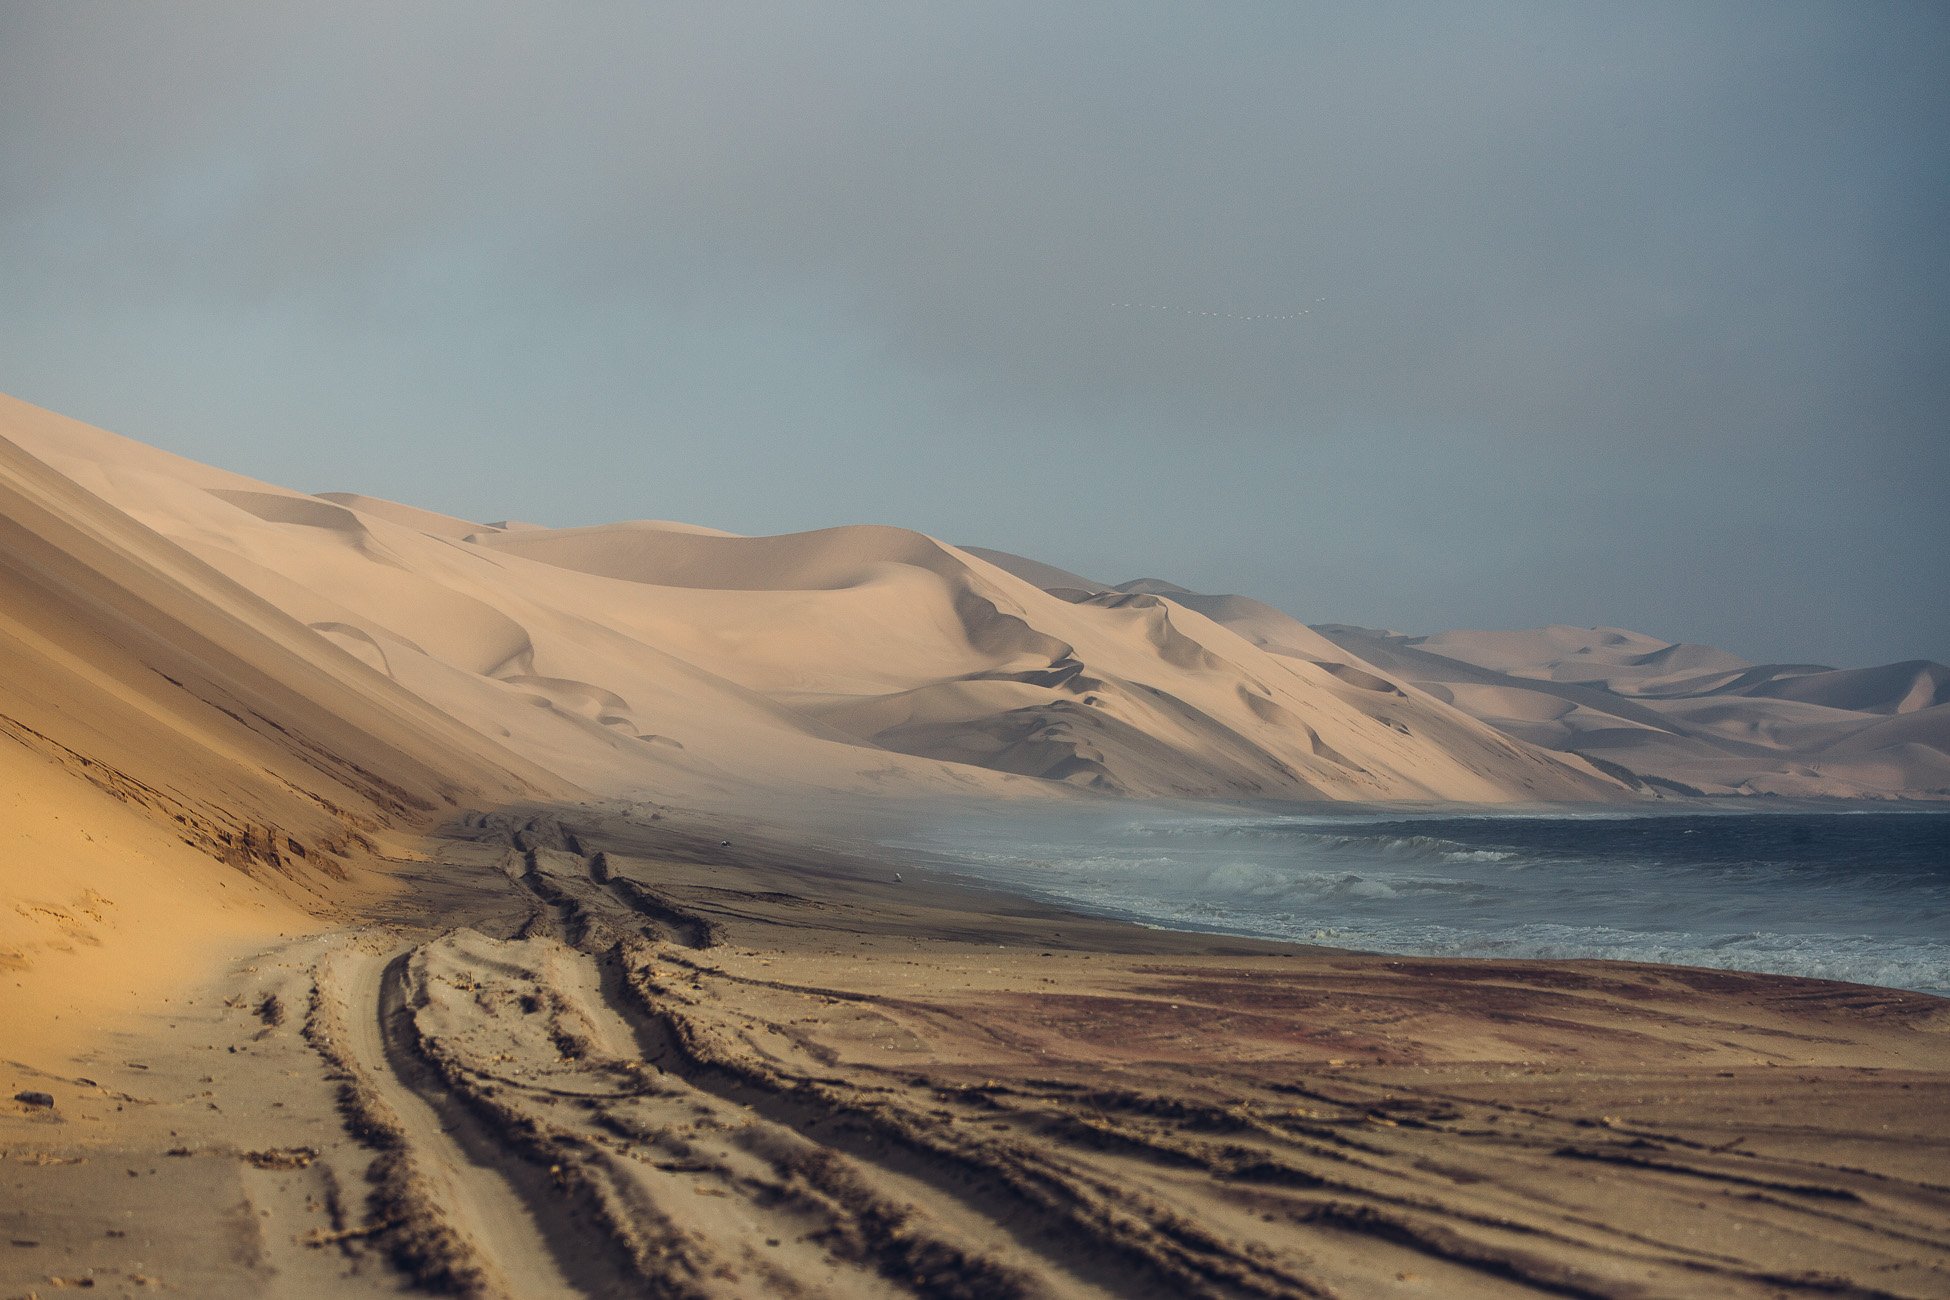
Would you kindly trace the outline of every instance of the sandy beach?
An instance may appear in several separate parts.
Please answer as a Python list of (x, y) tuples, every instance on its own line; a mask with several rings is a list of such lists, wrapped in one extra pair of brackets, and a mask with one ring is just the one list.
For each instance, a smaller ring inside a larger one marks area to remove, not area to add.
[(1527, 963), (1389, 958), (1139, 929), (971, 889), (845, 844), (758, 823), (574, 804), (467, 814), (388, 861), (362, 916), (236, 955), (194, 988), (132, 1011), (69, 1063), (6, 1067), (7, 1091), (46, 1091), (53, 1107), (10, 1102), (0, 1120), (0, 1294), (371, 1295), (423, 1289), (468, 1295), (1368, 1296), (1950, 1295), (1950, 1003), (1871, 987), (1615, 963)]

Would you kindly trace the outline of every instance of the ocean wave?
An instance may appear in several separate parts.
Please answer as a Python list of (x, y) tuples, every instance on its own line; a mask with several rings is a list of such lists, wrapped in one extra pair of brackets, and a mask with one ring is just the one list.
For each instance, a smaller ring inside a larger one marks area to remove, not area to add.
[(1422, 955), (1595, 958), (1727, 968), (1941, 991), (1950, 986), (1950, 819), (1688, 814), (1641, 817), (1350, 816), (1111, 818), (986, 823), (975, 832), (934, 839), (969, 876), (1070, 906), (1146, 924)]
[(1498, 935), (1383, 926), (1370, 929), (1342, 926), (1336, 943), (1414, 955), (1508, 957), (1552, 960), (1598, 959), (1700, 967), (1833, 980), (1940, 993), (1950, 991), (1950, 943), (1894, 945), (1872, 936), (1793, 934), (1759, 931), (1736, 934), (1638, 932), (1607, 927), (1526, 926)]
[[(1318, 924), (1301, 915), (1248, 915), (1226, 907), (1181, 906), (1150, 910), (1148, 919), (1167, 928), (1210, 930), (1408, 956), (1570, 960), (1606, 960), (1730, 970), (1892, 987), (1950, 995), (1950, 943), (1892, 944), (1876, 936), (1795, 934), (1755, 931), (1734, 934), (1645, 932), (1601, 926), (1527, 925), (1494, 934), (1430, 925)], [(1129, 919), (1139, 915), (1128, 900), (1118, 911)]]
[(1323, 819), (1305, 821), (1240, 822), (1215, 819), (1208, 821), (1185, 821), (1166, 824), (1134, 824), (1127, 828), (1145, 837), (1193, 839), (1203, 841), (1236, 839), (1280, 841), (1304, 850), (1378, 855), (1393, 858), (1431, 857), (1459, 861), (1503, 861), (1522, 856), (1517, 849), (1499, 846), (1488, 847), (1440, 836), (1402, 831), (1400, 823), (1379, 824), (1369, 830), (1349, 829), (1346, 822)]
[(1429, 860), (1456, 863), (1499, 863), (1522, 859), (1525, 855), (1514, 849), (1475, 846), (1451, 839), (1427, 835), (1362, 835), (1313, 833), (1302, 838), (1311, 846), (1333, 853), (1357, 856), (1376, 856), (1392, 860)]

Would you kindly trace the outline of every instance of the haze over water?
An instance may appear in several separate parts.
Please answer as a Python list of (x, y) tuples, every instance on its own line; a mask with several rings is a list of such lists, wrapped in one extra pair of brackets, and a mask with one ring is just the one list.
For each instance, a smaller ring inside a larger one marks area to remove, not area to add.
[(1811, 976), (1950, 994), (1950, 815), (1929, 812), (1603, 813), (1548, 815), (1306, 812), (1263, 815), (1188, 813), (1155, 805), (1147, 808), (969, 818), (906, 840), (949, 871), (1088, 910), (1157, 925), (1418, 955), (1623, 959)]

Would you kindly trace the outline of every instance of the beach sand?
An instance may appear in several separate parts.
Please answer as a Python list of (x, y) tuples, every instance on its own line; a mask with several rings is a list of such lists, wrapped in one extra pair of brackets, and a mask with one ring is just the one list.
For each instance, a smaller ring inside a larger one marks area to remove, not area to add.
[(478, 1295), (1371, 1296), (1950, 1295), (1950, 1002), (1869, 987), (1622, 963), (1449, 961), (1381, 957), (1135, 928), (968, 887), (834, 836), (714, 816), (565, 804), (465, 815), (391, 860), (362, 917), (232, 953), (186, 992), (150, 997), (72, 1059), (6, 1067), (6, 1089), (48, 1092), (53, 1107), (0, 1102), (0, 1296), (48, 1295), (87, 1284), (112, 1294), (337, 1296), (432, 1290)]

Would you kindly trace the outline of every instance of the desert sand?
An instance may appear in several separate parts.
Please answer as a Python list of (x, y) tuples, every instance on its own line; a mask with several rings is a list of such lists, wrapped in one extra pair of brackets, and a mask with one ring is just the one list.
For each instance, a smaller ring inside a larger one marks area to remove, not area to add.
[(1553, 627), (1496, 631), (1458, 630), (1419, 635), (1340, 624), (1310, 625), (1248, 596), (1198, 593), (1161, 579), (1141, 579), (1112, 586), (1021, 556), (973, 547), (963, 548), (1057, 595), (1103, 599), (1118, 592), (1150, 594), (1204, 615), (1271, 654), (1307, 662), (1374, 690), (1396, 689), (1452, 707), (1512, 739), (1579, 760), (1644, 795), (1934, 800), (1950, 799), (1950, 665), (1920, 659), (1847, 670), (1814, 664), (1756, 664), (1711, 646), (1677, 643), (1620, 627)]
[(1950, 798), (1950, 667), (1923, 659), (1850, 670), (1811, 664), (1754, 664), (1714, 647), (1669, 642), (1627, 629), (1551, 627), (1510, 632), (1452, 631), (1418, 638), (1346, 626), (1321, 629), (1345, 652), (1361, 656), (1512, 736), (1554, 751), (1579, 755), (1606, 771), (1658, 791), (1691, 795), (1755, 794), (1807, 798)]
[[(1399, 668), (1243, 597), (1204, 597), (1155, 580), (1114, 587), (901, 530), (863, 526), (766, 539), (659, 521), (570, 529), (476, 523), (352, 494), (309, 495), (193, 463), (20, 403), (0, 399), (0, 989), (0, 1294), (363, 1295), (432, 1290), (471, 1295), (1950, 1295), (1950, 1003), (1881, 989), (1663, 967), (1400, 959), (1144, 930), (964, 887), (874, 847), (876, 826), (944, 804), (1145, 795), (1510, 803), (1650, 798), (1644, 777), (1499, 724)], [(1931, 676), (1775, 674), (1674, 654), (1671, 673), (1720, 674), (1769, 707), (1873, 713), (1894, 728), (1930, 723)], [(1629, 695), (1619, 664), (1576, 683), (1499, 642), (1500, 677)]]
[(152, 530), (151, 546), (198, 561), (298, 625), (489, 740), (590, 792), (619, 797), (645, 790), (729, 799), (755, 788), (1063, 796), (1060, 786), (1137, 795), (1504, 801), (1627, 798), (1628, 789), (1576, 757), (1555, 756), (1506, 736), (1430, 696), (1263, 649), (1191, 608), (1141, 592), (1052, 594), (970, 553), (909, 530), (857, 525), (786, 537), (749, 538), (655, 521), (569, 529), (497, 528), (355, 496), (311, 496), (190, 462), (19, 403), (0, 404), (0, 434), (128, 523)]

